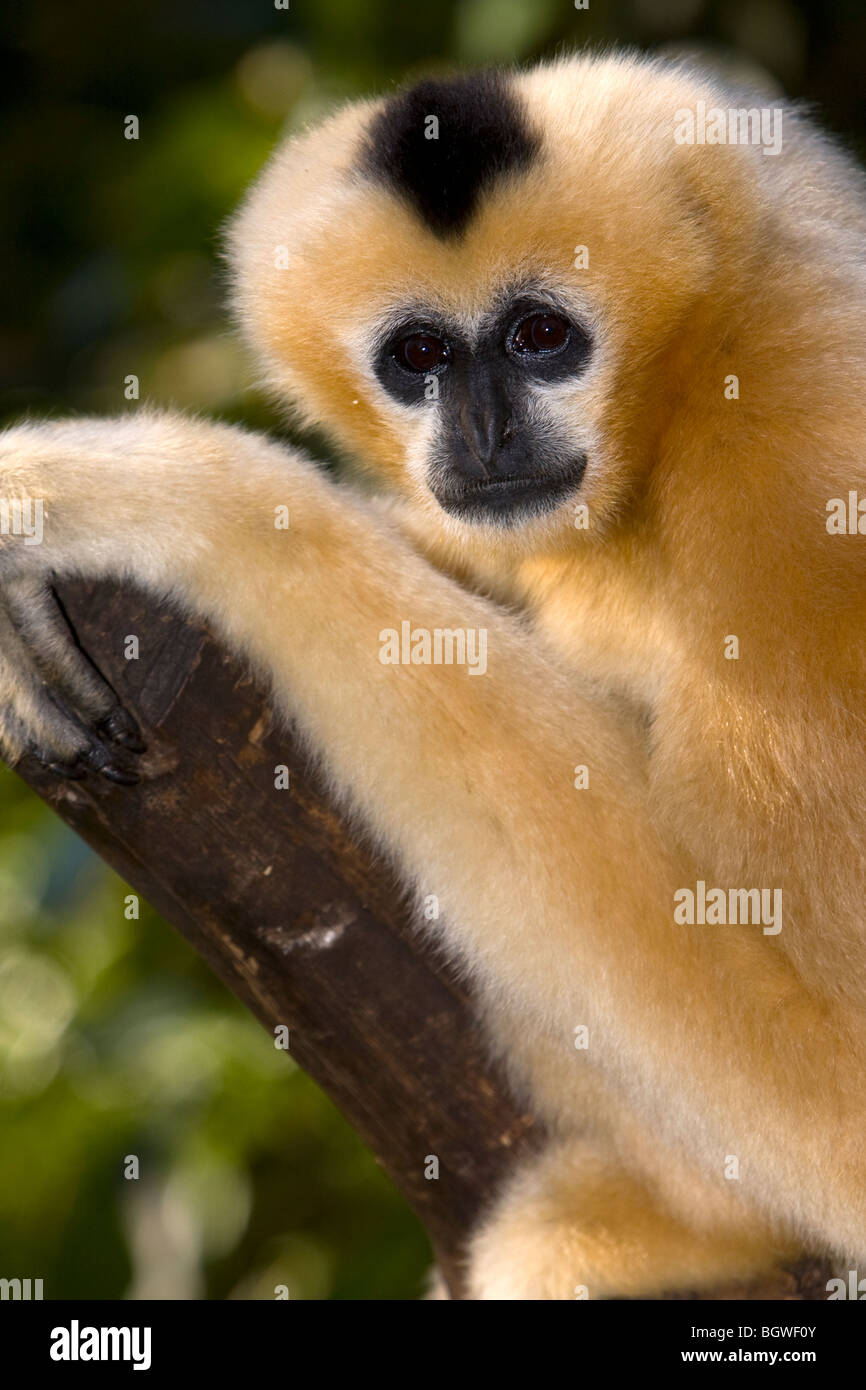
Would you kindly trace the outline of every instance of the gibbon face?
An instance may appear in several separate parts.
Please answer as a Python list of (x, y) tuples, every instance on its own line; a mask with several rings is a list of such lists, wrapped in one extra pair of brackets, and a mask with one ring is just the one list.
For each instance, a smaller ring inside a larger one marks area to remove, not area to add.
[(707, 95), (706, 82), (668, 68), (615, 59), (550, 65), (529, 72), (425, 81), (384, 101), (351, 106), (277, 152), (229, 230), (237, 311), (248, 340), (264, 361), (269, 382), (282, 396), (301, 400), (304, 422), (323, 427), (363, 466), (435, 519), (457, 530), (561, 531), (572, 526), (576, 501), (591, 506), (596, 532), (643, 493), (659, 435), (669, 428), (692, 369), (696, 337), (712, 345), (725, 341), (732, 297), (743, 292), (729, 255), (731, 241), (749, 238), (756, 219), (748, 170), (761, 151), (677, 145), (673, 112)]
[(416, 411), (435, 408), (435, 419), (426, 449), (426, 484), (443, 510), (465, 521), (518, 523), (525, 518), (556, 507), (579, 488), (588, 460), (545, 403), (545, 388), (568, 389), (587, 369), (592, 349), (591, 335), (559, 297), (529, 284), (508, 289), (473, 323), (441, 311), (437, 304), (408, 306), (387, 325), (375, 355), (375, 374), (390, 398)]

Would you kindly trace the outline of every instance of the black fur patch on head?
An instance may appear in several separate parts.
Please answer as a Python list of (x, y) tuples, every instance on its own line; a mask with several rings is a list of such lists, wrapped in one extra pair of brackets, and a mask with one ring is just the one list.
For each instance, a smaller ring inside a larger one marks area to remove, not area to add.
[[(471, 219), (480, 195), (497, 177), (527, 166), (537, 154), (540, 141), (529, 131), (521, 109), (503, 77), (493, 71), (440, 80), (429, 78), (394, 96), (372, 122), (362, 155), (362, 170), (406, 199), (431, 230), (441, 238), (461, 233)], [(438, 118), (438, 138), (427, 138), (429, 116)]]

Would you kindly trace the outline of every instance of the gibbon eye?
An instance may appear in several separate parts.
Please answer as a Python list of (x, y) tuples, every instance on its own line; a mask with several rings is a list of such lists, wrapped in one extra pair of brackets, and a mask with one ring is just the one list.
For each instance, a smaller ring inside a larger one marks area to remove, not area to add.
[(551, 314), (534, 314), (521, 321), (511, 338), (511, 351), (519, 353), (536, 353), (555, 352), (566, 345), (570, 336), (570, 324), (559, 316)]
[(425, 332), (416, 332), (402, 339), (396, 346), (394, 355), (401, 366), (416, 373), (426, 373), (434, 370), (442, 365), (449, 359), (449, 348), (447, 342), (434, 334)]

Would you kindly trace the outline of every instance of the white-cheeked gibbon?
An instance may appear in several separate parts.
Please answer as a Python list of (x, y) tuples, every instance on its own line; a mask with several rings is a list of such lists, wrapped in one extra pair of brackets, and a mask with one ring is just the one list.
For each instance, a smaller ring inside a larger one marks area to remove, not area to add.
[(337, 443), (351, 476), (340, 483), (301, 453), (239, 427), (143, 408), (117, 418), (20, 423), (1, 436), (0, 492), (12, 514), (43, 505), (43, 544), (28, 543), (9, 526), (0, 540), (2, 745), (10, 762), (31, 751), (56, 770), (128, 779), (141, 746), (135, 724), (69, 636), (50, 589), (62, 576), (121, 577), (200, 615), (269, 682), (277, 708), (298, 727), (341, 802), (397, 864), (414, 893), (439, 896), (438, 938), (475, 983), (480, 1028), (550, 1133), (543, 1151), (513, 1173), (467, 1241), (468, 1294), (478, 1300), (637, 1296), (753, 1275), (806, 1249), (866, 1263), (866, 770), (866, 546), (857, 518), (866, 487), (866, 196), (858, 168), (795, 111), (785, 109), (778, 143), (688, 134), (688, 119), (756, 104), (691, 68), (616, 55), (420, 82), (385, 99), (353, 104), (277, 149), (228, 230), (234, 306), (242, 332), (275, 393)]

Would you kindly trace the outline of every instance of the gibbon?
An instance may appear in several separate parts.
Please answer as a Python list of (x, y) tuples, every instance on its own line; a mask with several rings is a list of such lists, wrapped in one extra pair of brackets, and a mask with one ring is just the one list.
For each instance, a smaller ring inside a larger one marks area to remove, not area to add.
[[(754, 103), (690, 67), (618, 55), (425, 81), (384, 99), (349, 105), (276, 151), (228, 230), (234, 306), (242, 332), (276, 395), (337, 442), (351, 480), (338, 482), (301, 453), (237, 427), (143, 408), (117, 418), (17, 424), (0, 441), (3, 749), (12, 763), (28, 749), (61, 773), (129, 779), (140, 743), (135, 725), (71, 639), (50, 592), (57, 576), (120, 576), (202, 616), (269, 681), (277, 707), (298, 727), (343, 805), (395, 860), (415, 894), (439, 896), (438, 938), (476, 984), (480, 1028), (550, 1133), (544, 1151), (516, 1170), (467, 1242), (468, 1291), (475, 1300), (637, 1297), (751, 1276), (806, 1250), (866, 1262), (866, 857), (864, 853), (866, 632), (866, 463), (866, 198), (859, 170), (793, 109), (768, 145)], [(38, 504), (45, 519), (40, 545), (11, 524)]]

